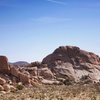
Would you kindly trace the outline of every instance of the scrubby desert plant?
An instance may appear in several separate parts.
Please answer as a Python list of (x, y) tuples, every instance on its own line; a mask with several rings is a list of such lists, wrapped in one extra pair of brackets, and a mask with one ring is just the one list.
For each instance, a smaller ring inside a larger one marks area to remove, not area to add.
[(22, 83), (18, 83), (16, 86), (16, 87), (18, 90), (22, 90), (24, 87)]

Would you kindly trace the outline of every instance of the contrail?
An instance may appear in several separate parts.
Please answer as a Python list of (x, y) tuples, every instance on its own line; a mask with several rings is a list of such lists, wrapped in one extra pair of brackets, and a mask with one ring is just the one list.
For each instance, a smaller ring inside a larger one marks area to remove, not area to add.
[(46, 0), (53, 3), (66, 5), (66, 3), (64, 2), (59, 1), (55, 0)]

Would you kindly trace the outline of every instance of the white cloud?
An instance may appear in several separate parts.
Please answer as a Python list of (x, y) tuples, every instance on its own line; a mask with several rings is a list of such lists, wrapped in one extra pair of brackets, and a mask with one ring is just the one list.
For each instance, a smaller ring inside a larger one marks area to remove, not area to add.
[(47, 0), (47, 1), (58, 4), (66, 5), (66, 3), (61, 1), (55, 0)]
[(68, 18), (62, 18), (50, 17), (39, 17), (41, 18), (36, 18), (32, 19), (34, 22), (39, 23), (57, 23), (69, 21), (72, 19)]

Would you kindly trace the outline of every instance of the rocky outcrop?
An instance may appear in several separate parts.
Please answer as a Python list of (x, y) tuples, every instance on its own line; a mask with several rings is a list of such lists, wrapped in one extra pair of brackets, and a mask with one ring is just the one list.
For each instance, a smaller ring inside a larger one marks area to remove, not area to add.
[(21, 82), (23, 85), (30, 85), (31, 84), (32, 85), (30, 81), (34, 79), (31, 77), (30, 78), (30, 73), (29, 72), (25, 70), (25, 68), (17, 66), (18, 65), (9, 64), (8, 61), (7, 57), (3, 56), (0, 56), (0, 91), (4, 91), (9, 92), (10, 91), (14, 91), (17, 89), (15, 87), (17, 83)]
[(20, 72), (19, 74), (19, 78), (22, 83), (25, 84), (30, 84), (30, 77), (29, 76), (25, 74)]
[(19, 77), (19, 69), (11, 65), (10, 67), (10, 71), (11, 75), (16, 76), (14, 77)]
[(58, 48), (54, 51), (54, 52), (43, 59), (42, 64), (47, 64), (48, 66), (55, 75), (58, 79), (58, 77), (67, 79), (76, 81), (77, 82), (81, 80), (83, 76), (88, 76), (90, 80), (97, 82), (100, 80), (100, 57), (97, 55), (93, 53), (82, 50), (80, 48), (73, 46), (63, 46)]
[(0, 56), (0, 73), (5, 73), (5, 74), (9, 73), (10, 68), (9, 67), (8, 60), (6, 56)]
[(44, 77), (42, 78), (50, 80), (54, 79), (54, 76), (50, 69), (46, 68), (42, 68), (38, 70), (39, 76)]
[[(46, 84), (61, 84), (63, 83), (68, 85), (76, 82), (87, 82), (85, 83), (92, 82), (99, 82), (100, 80), (100, 57), (97, 55), (93, 53), (82, 50), (80, 48), (73, 46), (63, 46), (58, 48), (57, 48), (53, 53), (44, 58), (42, 62), (33, 62), (30, 64), (20, 67), (19, 65), (9, 64), (8, 61), (7, 57), (3, 56), (0, 56), (0, 91), (14, 91), (16, 90), (15, 86), (16, 84), (21, 82), (23, 87), (24, 84), (25, 85), (29, 85), (35, 86), (41, 84), (41, 83)], [(19, 86), (18, 88), (20, 88)]]

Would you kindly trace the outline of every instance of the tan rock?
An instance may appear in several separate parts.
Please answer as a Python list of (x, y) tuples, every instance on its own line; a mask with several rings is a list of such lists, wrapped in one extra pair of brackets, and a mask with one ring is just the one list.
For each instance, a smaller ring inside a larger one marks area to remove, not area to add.
[(33, 76), (37, 76), (37, 69), (38, 71), (37, 67), (33, 67), (32, 71), (29, 73), (32, 74)]
[(89, 78), (92, 80), (96, 82), (99, 82), (100, 80), (100, 57), (97, 55), (93, 53), (85, 51), (86, 50), (81, 50), (80, 48), (73, 46), (62, 46), (58, 48), (54, 51), (54, 52), (43, 59), (42, 64), (47, 64), (47, 66), (51, 69), (52, 73), (57, 77), (55, 78), (63, 78), (69, 80), (74, 81), (76, 82), (81, 81), (82, 77), (87, 76), (91, 74), (93, 75)]
[(6, 80), (0, 77), (0, 85), (4, 85), (6, 82)]
[(13, 76), (18, 77), (19, 72), (18, 69), (13, 66), (13, 67), (10, 68), (10, 71)]
[(30, 80), (29, 76), (20, 72), (19, 74), (19, 78), (22, 83), (25, 84), (30, 84)]
[(33, 81), (35, 80), (31, 80), (30, 82), (32, 86), (37, 86), (39, 84), (36, 82)]
[(5, 74), (9, 73), (10, 70), (7, 57), (5, 56), (0, 56), (0, 72), (3, 73), (7, 73)]
[(50, 69), (46, 68), (43, 68), (39, 69), (39, 76), (41, 76), (45, 79), (52, 80), (54, 78), (53, 74)]
[(10, 85), (9, 84), (5, 84), (3, 85), (4, 91), (8, 91), (6, 92), (10, 91)]
[(0, 94), (4, 94), (3, 95), (7, 93), (4, 91), (0, 91)]
[(0, 85), (0, 91), (3, 91), (4, 89), (2, 85)]
[(10, 86), (10, 90), (11, 92), (15, 92), (16, 90), (17, 89), (13, 86)]

